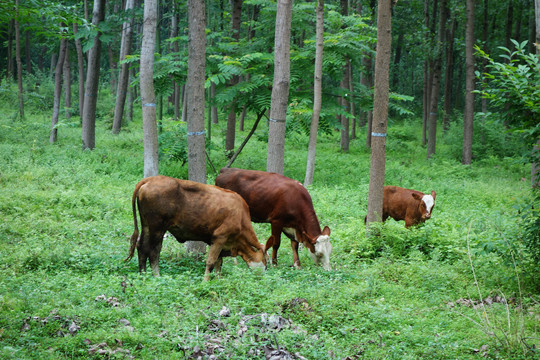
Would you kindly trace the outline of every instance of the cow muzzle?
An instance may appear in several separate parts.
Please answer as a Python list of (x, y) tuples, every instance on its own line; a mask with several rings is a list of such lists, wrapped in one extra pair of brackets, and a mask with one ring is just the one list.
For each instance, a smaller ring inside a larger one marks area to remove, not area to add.
[(329, 259), (332, 251), (332, 246), (329, 239), (329, 236), (325, 235), (318, 236), (318, 238), (315, 244), (314, 243), (315, 253), (309, 252), (315, 264), (320, 265), (326, 270), (331, 270), (331, 267)]

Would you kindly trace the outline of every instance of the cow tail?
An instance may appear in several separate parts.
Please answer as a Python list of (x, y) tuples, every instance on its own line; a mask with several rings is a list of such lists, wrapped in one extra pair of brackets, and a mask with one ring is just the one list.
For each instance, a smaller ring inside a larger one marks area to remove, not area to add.
[(134, 253), (139, 235), (139, 232), (137, 218), (137, 202), (138, 194), (140, 187), (145, 183), (142, 181), (137, 184), (132, 197), (132, 208), (134, 223), (134, 231), (131, 237), (130, 241), (130, 245), (128, 257), (123, 261), (128, 261), (132, 259), (134, 255)]

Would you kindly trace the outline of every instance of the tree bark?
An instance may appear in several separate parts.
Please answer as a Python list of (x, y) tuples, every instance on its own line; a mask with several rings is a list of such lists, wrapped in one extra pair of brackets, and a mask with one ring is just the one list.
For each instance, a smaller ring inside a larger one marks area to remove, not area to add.
[[(205, 91), (204, 87), (205, 77), (205, 65), (206, 37), (205, 31), (206, 25), (206, 12), (204, 0), (188, 0), (188, 24), (189, 28), (188, 47), (188, 74), (186, 96), (187, 94), (187, 131), (188, 153), (188, 176), (190, 180), (202, 183), (206, 183), (206, 162), (204, 121), (205, 97)], [(203, 242), (194, 242), (191, 241), (186, 243), (186, 247), (189, 252), (199, 253), (203, 253), (207, 245)]]
[(69, 41), (66, 41), (65, 49), (65, 55), (63, 65), (63, 72), (65, 88), (64, 107), (66, 120), (71, 118), (71, 110), (72, 112), (71, 105), (71, 68), (69, 56)]
[(31, 74), (32, 72), (32, 68), (30, 50), (30, 31), (27, 29), (25, 32), (25, 52), (26, 64), (26, 68), (27, 74)]
[(356, 129), (357, 125), (356, 114), (354, 96), (353, 72), (352, 62), (349, 62), (349, 71), (348, 69), (349, 77), (349, 91), (350, 95), (349, 100), (349, 104), (350, 112), (352, 119), (350, 138), (351, 139), (356, 139)]
[(66, 56), (67, 40), (66, 38), (62, 38), (60, 45), (58, 60), (56, 65), (55, 76), (54, 100), (53, 105), (53, 111), (51, 123), (51, 127), (49, 141), (51, 144), (57, 141), (57, 127), (59, 116), (59, 111), (61, 98), (62, 84), (62, 74), (64, 70), (63, 64)]
[[(125, 63), (122, 63), (130, 52), (132, 33), (134, 18), (132, 16), (129, 22), (123, 22), (122, 36), (119, 61), (120, 69), (116, 93), (116, 101), (113, 121), (112, 134), (118, 134), (121, 129), (128, 86), (129, 74), (129, 64)], [(127, 0), (125, 7), (126, 12), (132, 10), (135, 4), (135, 0)]]
[[(536, 160), (540, 158), (540, 139), (538, 139), (536, 145), (533, 149), (533, 162), (531, 168), (531, 184), (533, 188), (540, 188), (540, 161)], [(535, 33), (536, 41), (536, 54), (540, 56), (540, 0), (535, 0), (535, 19), (536, 29)]]
[[(345, 93), (344, 96), (339, 98), (341, 109), (343, 113), (340, 116), (342, 128), (340, 132), (341, 138), (340, 142), (341, 150), (345, 152), (349, 151), (349, 127), (350, 123), (349, 118), (346, 114), (349, 112), (349, 102), (347, 97), (349, 90), (349, 70), (350, 60), (346, 58), (345, 64), (342, 69), (342, 78), (340, 86)], [(340, 0), (340, 12), (342, 16), (348, 16), (348, 0)]]
[[(93, 47), (89, 50), (87, 72), (85, 90), (85, 98), (82, 119), (82, 134), (83, 150), (87, 149), (91, 150), (95, 148), (95, 119), (99, 81), (101, 46), (100, 34), (99, 31), (95, 38)], [(96, 27), (104, 20), (105, 8), (106, 0), (95, 0), (94, 3), (92, 19), (92, 25)]]
[(288, 103), (290, 79), (290, 40), (291, 28), (292, 8), (293, 0), (278, 0), (277, 4), (274, 53), (275, 58), (274, 67), (274, 74), (271, 101), (267, 163), (267, 171), (282, 174), (284, 173), (284, 152), (286, 121), (286, 116)]
[(210, 96), (212, 101), (211, 112), (212, 118), (212, 122), (213, 124), (217, 124), (218, 122), (218, 111), (217, 107), (214, 102), (215, 99), (216, 87), (215, 83), (212, 82), (211, 84), (210, 91)]
[(322, 97), (322, 66), (324, 42), (324, 0), (317, 0), (316, 11), (316, 47), (314, 73), (314, 92), (313, 111), (310, 128), (306, 171), (304, 185), (308, 186), (312, 185), (313, 181), (315, 166), (316, 150), (318, 127), (321, 109)]
[(440, 10), (438, 34), (438, 42), (436, 46), (436, 56), (434, 60), (432, 89), (430, 98), (428, 130), (427, 159), (431, 158), (436, 151), (437, 118), (439, 97), (441, 81), (443, 45), (444, 44), (445, 36), (446, 14), (447, 0), (442, 0), (440, 6)]
[(7, 72), (6, 77), (8, 78), (11, 76), (14, 80), (16, 77), (14, 67), (13, 44), (13, 40), (14, 26), (15, 20), (11, 19), (8, 24), (7, 43)]
[[(83, 110), (84, 106), (84, 91), (85, 87), (84, 66), (84, 55), (82, 49), (82, 43), (80, 38), (75, 38), (75, 45), (77, 53), (78, 73), (79, 102), (79, 115), (82, 119)], [(73, 31), (76, 35), (78, 31), (77, 23), (73, 22)]]
[(19, 0), (16, 0), (16, 19), (14, 25), (15, 25), (16, 51), (17, 76), (18, 86), (19, 115), (19, 117), (21, 120), (25, 118), (24, 111), (23, 88), (22, 81), (22, 66), (21, 55), (20, 32), (18, 19), (19, 15)]
[(367, 226), (373, 222), (382, 221), (383, 199), (383, 193), (385, 174), (386, 138), (389, 95), (389, 67), (391, 52), (391, 14), (392, 0), (379, 0), (378, 5), (377, 28), (377, 46), (375, 64), (375, 77), (373, 123), (373, 131), (372, 133), (370, 175), (367, 216)]
[(446, 131), (449, 129), (450, 123), (451, 104), (452, 94), (452, 85), (453, 65), (454, 39), (455, 31), (457, 24), (457, 20), (452, 16), (451, 24), (451, 28), (447, 35), (446, 62), (445, 80), (444, 87), (444, 103), (443, 107), (444, 111), (443, 120), (443, 130)]
[(475, 82), (474, 65), (474, 0), (467, 0), (466, 7), (466, 27), (465, 42), (466, 80), (465, 108), (464, 113), (464, 135), (462, 157), (462, 164), (471, 164), (472, 158), (473, 129), (474, 107), (474, 86)]
[(146, 177), (158, 175), (158, 139), (156, 119), (156, 100), (154, 91), (153, 76), (154, 53), (156, 37), (157, 15), (158, 0), (148, 0), (144, 2), (144, 20), (140, 64), (140, 85), (143, 121), (144, 155), (144, 177)]

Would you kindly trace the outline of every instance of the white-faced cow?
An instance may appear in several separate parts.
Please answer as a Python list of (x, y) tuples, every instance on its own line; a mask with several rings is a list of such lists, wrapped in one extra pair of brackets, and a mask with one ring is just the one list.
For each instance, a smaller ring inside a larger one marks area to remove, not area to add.
[(326, 225), (322, 231), (312, 204), (312, 200), (306, 188), (299, 182), (276, 173), (270, 173), (262, 171), (248, 170), (233, 168), (222, 168), (216, 180), (216, 185), (236, 192), (242, 196), (249, 206), (252, 221), (260, 223), (270, 223), (272, 235), (266, 245), (266, 249), (269, 249), (273, 241), (272, 263), (277, 265), (277, 252), (279, 248), (282, 232), (290, 239), (293, 252), (293, 263), (296, 268), (300, 267), (298, 252), (299, 243), (303, 244), (308, 250), (315, 263), (322, 265), (324, 269), (330, 270), (329, 256), (332, 250), (332, 246), (329, 240), (330, 230)]
[[(136, 185), (132, 199), (132, 205), (134, 221), (134, 232), (131, 238), (131, 244), (126, 262), (133, 257), (135, 248), (138, 250), (139, 271), (146, 270), (146, 263), (148, 259), (155, 274), (159, 277), (159, 258), (165, 231), (171, 232), (180, 243), (190, 240), (202, 241), (210, 245), (207, 258), (204, 280), (208, 280), (213, 269), (220, 272), (223, 256), (241, 256), (249, 267), (261, 267), (266, 268), (267, 256), (263, 245), (258, 242), (250, 220), (249, 209), (245, 201), (236, 193), (214, 186), (163, 176), (156, 176), (143, 179)], [(136, 206), (138, 206), (142, 230), (140, 236), (137, 221)]]
[(430, 219), (435, 203), (436, 192), (432, 190), (431, 195), (427, 195), (421, 192), (394, 186), (384, 186), (383, 203), (383, 215), (382, 220), (385, 221), (389, 216), (397, 221), (401, 220), (405, 220), (405, 227), (407, 228)]

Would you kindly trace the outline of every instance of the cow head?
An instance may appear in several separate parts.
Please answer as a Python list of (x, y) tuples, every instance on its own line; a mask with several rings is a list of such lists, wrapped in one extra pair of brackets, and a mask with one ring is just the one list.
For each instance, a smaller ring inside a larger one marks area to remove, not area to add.
[(315, 264), (321, 265), (325, 270), (331, 270), (329, 258), (332, 251), (332, 246), (330, 242), (330, 230), (326, 225), (321, 234), (315, 239), (313, 239), (314, 245), (314, 252), (310, 249), (309, 253), (311, 256)]
[(412, 194), (413, 198), (414, 198), (419, 201), (419, 203), (418, 207), (421, 217), (421, 221), (426, 221), (424, 220), (430, 219), (432, 211), (434, 207), (435, 203), (436, 192), (432, 190), (431, 195), (419, 195), (418, 193), (414, 193)]

